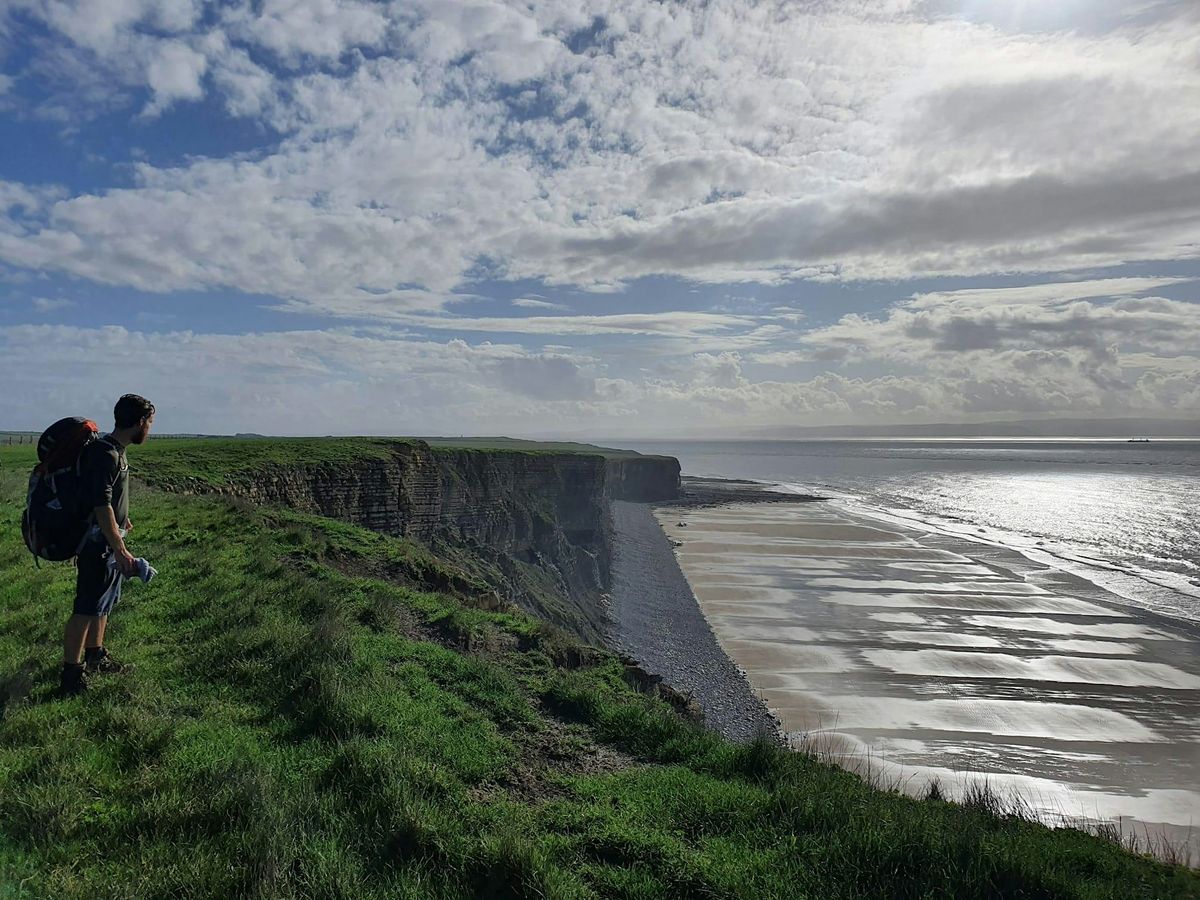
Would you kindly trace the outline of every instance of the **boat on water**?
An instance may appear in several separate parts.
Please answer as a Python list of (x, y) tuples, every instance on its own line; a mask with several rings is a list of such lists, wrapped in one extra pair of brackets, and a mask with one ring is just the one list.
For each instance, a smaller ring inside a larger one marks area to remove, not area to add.
[(1148, 443), (1152, 440), (1147, 437), (1143, 437), (1139, 438), (1135, 437), (1133, 438), (1129, 438), (1126, 442), (1133, 443)]

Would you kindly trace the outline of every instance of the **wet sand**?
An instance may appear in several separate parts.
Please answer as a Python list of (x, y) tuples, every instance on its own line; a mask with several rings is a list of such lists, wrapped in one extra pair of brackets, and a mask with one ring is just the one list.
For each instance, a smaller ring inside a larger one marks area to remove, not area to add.
[(1191, 850), (1193, 864), (1200, 862), (1200, 637), (1191, 626), (1137, 610), (1081, 578), (1033, 563), (1014, 551), (876, 521), (834, 502), (660, 510), (656, 515), (666, 535), (679, 542), (676, 557), (723, 649), (745, 672), (795, 742), (806, 742), (860, 769), (863, 762), (917, 795), (934, 779), (951, 796), (974, 778), (1004, 792), (1014, 790), (1047, 821), (1116, 821), (1124, 831), (1145, 829)]

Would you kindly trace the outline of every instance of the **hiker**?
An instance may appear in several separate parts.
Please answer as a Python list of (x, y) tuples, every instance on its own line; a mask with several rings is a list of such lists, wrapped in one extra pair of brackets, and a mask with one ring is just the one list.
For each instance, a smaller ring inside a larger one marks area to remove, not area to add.
[(125, 547), (124, 536), (133, 527), (128, 517), (128, 465), (124, 449), (131, 444), (143, 444), (147, 439), (154, 420), (155, 406), (137, 394), (126, 394), (119, 399), (114, 408), (115, 430), (86, 445), (80, 459), (82, 509), (89, 510), (90, 528), (77, 554), (77, 579), (73, 613), (66, 623), (61, 691), (66, 695), (79, 693), (86, 689), (86, 674), (116, 673), (131, 669), (109, 655), (104, 643), (107, 618), (119, 598), (122, 578), (139, 576), (139, 564)]

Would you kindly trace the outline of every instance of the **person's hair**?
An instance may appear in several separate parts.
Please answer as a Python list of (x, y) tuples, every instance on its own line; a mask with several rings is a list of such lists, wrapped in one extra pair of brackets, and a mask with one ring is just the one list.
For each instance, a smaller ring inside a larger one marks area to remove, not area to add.
[(114, 418), (116, 427), (121, 428), (131, 427), (138, 424), (142, 420), (152, 415), (155, 410), (154, 405), (142, 396), (134, 394), (126, 394), (119, 398), (114, 408)]

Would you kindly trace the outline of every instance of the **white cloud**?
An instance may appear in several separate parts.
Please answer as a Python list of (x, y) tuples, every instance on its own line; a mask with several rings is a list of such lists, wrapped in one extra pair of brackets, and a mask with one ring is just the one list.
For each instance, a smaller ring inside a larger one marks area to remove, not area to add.
[(780, 366), (784, 367), (808, 363), (814, 360), (814, 355), (806, 351), (796, 350), (771, 350), (749, 354), (749, 361), (763, 365)]
[(1061, 305), (1076, 300), (1098, 298), (1109, 298), (1143, 293), (1189, 282), (1194, 279), (1180, 277), (1142, 277), (1104, 278), (1075, 282), (1036, 283), (1014, 287), (965, 289), (917, 294), (905, 306), (914, 309), (930, 309), (952, 304), (956, 310), (971, 306), (986, 309), (994, 305), (1008, 306), (1021, 305)]
[(30, 186), (8, 181), (0, 181), (0, 212), (13, 217), (8, 220), (0, 219), (0, 227), (6, 226), (16, 229), (14, 219), (23, 216), (32, 216), (43, 214), (49, 205), (65, 195), (65, 190), (51, 186)]
[(178, 101), (198, 99), (204, 95), (201, 80), (208, 66), (207, 58), (180, 41), (161, 42), (146, 66), (146, 80), (154, 95), (145, 112), (151, 115), (158, 114)]
[(1151, 296), (1129, 296), (1130, 286), (1147, 291), (1176, 279), (1103, 279), (1092, 283), (1064, 283), (1061, 294), (1050, 284), (1021, 288), (920, 295), (893, 307), (881, 319), (848, 314), (835, 324), (804, 333), (800, 342), (818, 359), (876, 359), (909, 364), (943, 358), (959, 365), (972, 354), (992, 355), (1006, 351), (1076, 351), (1097, 361), (1106, 360), (1119, 350), (1191, 353), (1200, 343), (1200, 304)]
[(222, 22), (232, 35), (272, 53), (287, 66), (298, 66), (307, 56), (327, 61), (335, 59), (352, 47), (376, 48), (382, 43), (390, 27), (384, 4), (347, 0), (266, 0), (258, 3), (238, 3), (223, 11)]
[(1200, 246), (1200, 172), (1191, 161), (1200, 137), (1200, 74), (1191, 63), (1200, 48), (1200, 26), (1183, 10), (1157, 6), (1129, 23), (1110, 11), (1106, 29), (1024, 33), (922, 12), (923, 6), (719, 4), (700, 9), (612, 0), (581, 10), (550, 2), (522, 5), (477, 0), (397, 6), (328, 0), (236, 4), (205, 18), (190, 1), (165, 5), (125, 0), (59, 0), (25, 7), (94, 65), (65, 67), (59, 77), (87, 81), (89, 90), (152, 90), (151, 114), (217, 90), (232, 115), (260, 116), (285, 136), (269, 153), (160, 170), (143, 167), (134, 187), (65, 199), (0, 244), (4, 260), (152, 290), (221, 287), (268, 293), (337, 312), (364, 287), (375, 294), (415, 285), (438, 294), (460, 287), (487, 259), (491, 274), (609, 289), (644, 274), (672, 274), (700, 280), (776, 282), (799, 277), (883, 278), (1073, 269), (1152, 259), (1194, 259)]
[(864, 371), (887, 369), (913, 388), (914, 411), (940, 409), (944, 413), (975, 418), (1072, 412), (1107, 416), (1143, 411), (1173, 416), (1197, 409), (1185, 405), (1192, 393), (1179, 390), (1178, 377), (1193, 371), (1200, 342), (1200, 303), (1134, 294), (1181, 282), (1172, 278), (1134, 278), (925, 294), (900, 302), (878, 318), (849, 314), (835, 323), (799, 334), (792, 348), (764, 350), (749, 357), (751, 362), (771, 366), (836, 365)]
[(519, 308), (545, 310), (565, 310), (569, 308), (565, 305), (538, 298), (519, 298), (511, 301), (512, 305)]
[[(232, 335), (185, 332), (146, 333), (114, 326), (96, 329), (62, 326), (0, 326), (0, 382), (23, 385), (20, 395), (0, 395), (0, 422), (28, 421), (34, 413), (49, 420), (81, 409), (93, 416), (110, 407), (115, 397), (132, 389), (152, 398), (160, 410), (160, 427), (167, 431), (298, 433), (460, 433), (465, 421), (528, 433), (552, 420), (544, 405), (564, 397), (570, 403), (585, 401), (588, 391), (587, 362), (558, 355), (530, 353), (513, 346), (452, 340), (442, 343), (397, 336), (331, 331), (309, 331)], [(101, 361), (120, 357), (138, 361), (135, 367), (114, 367)], [(555, 386), (540, 384), (551, 375)]]
[(269, 71), (255, 63), (246, 48), (233, 46), (223, 32), (212, 32), (198, 44), (209, 60), (210, 75), (213, 84), (224, 100), (225, 106), (230, 115), (235, 117), (268, 119), (281, 101), (279, 93), (281, 87)]
[(857, 195), (851, 200), (739, 200), (693, 208), (657, 222), (609, 224), (586, 235), (548, 231), (529, 238), (521, 248), (527, 258), (538, 261), (526, 274), (556, 267), (558, 281), (584, 281), (601, 276), (629, 279), (668, 271), (712, 282), (752, 279), (769, 282), (831, 270), (848, 279), (897, 278), (1109, 266), (1137, 260), (1194, 258), (1200, 245), (1200, 170), (1164, 177), (1161, 173), (1133, 172), (1087, 181), (1038, 175), (980, 186), (923, 191), (903, 190)]
[(16, 0), (13, 7), (42, 18), (47, 25), (55, 29), (74, 44), (105, 55), (122, 49), (130, 33), (140, 28), (169, 33), (188, 31), (196, 22), (200, 13), (199, 5), (191, 0), (39, 0), (35, 3)]
[(426, 64), (441, 67), (468, 56), (471, 70), (486, 79), (503, 84), (522, 81), (541, 75), (556, 58), (565, 54), (565, 48), (557, 39), (543, 34), (543, 27), (531, 12), (520, 5), (486, 0), (420, 0), (409, 7), (415, 21), (405, 41), (415, 49)]
[(59, 310), (70, 308), (75, 305), (73, 301), (58, 298), (35, 297), (32, 301), (32, 306), (34, 310), (40, 313), (47, 313)]
[[(650, 348), (624, 361), (582, 354), (563, 346), (533, 352), (514, 345), (454, 339), (442, 342), (386, 331), (306, 331), (249, 334), (145, 333), (124, 329), (26, 325), (0, 328), (0, 381), (23, 384), (21, 393), (0, 396), (0, 421), (15, 427), (36, 427), (31, 414), (44, 418), (107, 409), (115, 396), (130, 390), (143, 392), (158, 404), (166, 431), (297, 433), (506, 433), (524, 435), (741, 433), (808, 424), (971, 419), (1062, 414), (1177, 416), (1200, 408), (1195, 352), (1179, 355), (1163, 365), (1143, 353), (1070, 346), (1007, 348), (984, 353), (941, 354), (928, 344), (914, 347), (912, 372), (826, 372), (789, 380), (756, 377), (750, 370), (756, 361), (735, 350), (680, 352), (665, 358)], [(96, 362), (116, 357), (137, 359), (137, 368), (119, 369)]]
[(565, 335), (638, 334), (690, 338), (727, 330), (746, 331), (756, 326), (756, 320), (745, 317), (708, 313), (665, 312), (601, 315), (530, 316), (520, 317), (440, 317), (413, 315), (402, 315), (395, 317), (396, 322), (432, 329), (459, 331), (473, 331)]

